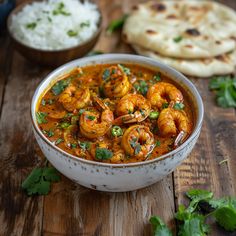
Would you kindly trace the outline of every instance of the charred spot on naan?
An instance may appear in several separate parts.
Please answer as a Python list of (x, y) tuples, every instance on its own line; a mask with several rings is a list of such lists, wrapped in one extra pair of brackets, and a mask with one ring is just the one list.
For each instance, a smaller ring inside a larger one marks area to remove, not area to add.
[(172, 14), (169, 15), (165, 18), (170, 19), (177, 19), (178, 17), (176, 15)]
[(134, 5), (133, 7), (132, 5), (132, 10), (135, 11), (139, 9), (139, 6), (138, 5)]
[(223, 55), (216, 56), (215, 58), (220, 61), (227, 63), (231, 62), (230, 61), (230, 57), (226, 54), (221, 54)]
[(157, 34), (159, 33), (151, 29), (147, 29), (146, 32), (147, 34), (152, 35)]
[(162, 3), (154, 3), (150, 6), (151, 8), (151, 9), (156, 11), (159, 12), (164, 12), (166, 9), (166, 5)]
[(193, 48), (193, 45), (187, 44), (183, 47), (189, 48)]
[(188, 29), (184, 32), (187, 34), (191, 36), (198, 36), (202, 34), (198, 31), (199, 30), (195, 28), (191, 28), (189, 29)]
[(215, 43), (217, 44), (221, 44), (222, 42), (218, 40), (216, 40)]

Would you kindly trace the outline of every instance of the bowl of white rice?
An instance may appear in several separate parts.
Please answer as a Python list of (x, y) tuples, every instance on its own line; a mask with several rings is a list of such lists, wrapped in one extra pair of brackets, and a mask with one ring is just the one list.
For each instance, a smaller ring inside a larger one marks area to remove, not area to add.
[(69, 0), (44, 0), (42, 1), (30, 1), (22, 4), (15, 8), (10, 15), (8, 19), (7, 25), (9, 33), (14, 43), (15, 48), (24, 56), (31, 61), (46, 65), (54, 66), (58, 66), (76, 58), (82, 57), (92, 49), (97, 42), (101, 29), (102, 18), (101, 13), (97, 5), (89, 1)]

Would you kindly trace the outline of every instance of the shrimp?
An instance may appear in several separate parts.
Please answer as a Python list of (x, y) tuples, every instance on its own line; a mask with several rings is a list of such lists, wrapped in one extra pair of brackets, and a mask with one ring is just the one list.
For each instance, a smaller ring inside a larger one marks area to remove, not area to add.
[(90, 92), (88, 88), (77, 88), (73, 85), (70, 85), (62, 92), (58, 100), (64, 107), (66, 110), (71, 111), (85, 107), (90, 101)]
[(183, 101), (183, 96), (180, 90), (179, 90), (173, 85), (169, 83), (163, 82), (159, 82), (149, 88), (147, 95), (147, 99), (150, 101), (152, 106), (159, 108), (161, 108), (164, 103), (175, 102), (175, 103), (179, 103)]
[(105, 96), (111, 98), (120, 98), (127, 94), (131, 87), (131, 85), (127, 76), (122, 70), (119, 66), (112, 66), (108, 68), (103, 72), (103, 81), (101, 86)]
[(146, 119), (149, 115), (151, 111), (151, 107), (150, 103), (146, 98), (139, 94), (129, 94), (125, 96), (118, 102), (117, 106), (116, 111), (117, 116), (119, 116), (116, 120), (115, 118), (114, 124), (127, 123), (140, 122)]
[(140, 125), (136, 125), (129, 127), (125, 132), (122, 138), (121, 145), (127, 154), (131, 156), (134, 156), (141, 159), (145, 160), (145, 159), (152, 151), (154, 147), (154, 137), (148, 127)]
[(97, 97), (94, 97), (94, 99), (98, 105), (99, 105), (102, 110), (101, 112), (94, 110), (88, 111), (90, 110), (85, 111), (81, 114), (80, 121), (80, 131), (82, 135), (86, 137), (91, 139), (95, 138), (100, 137), (106, 134), (111, 127), (114, 119), (113, 113), (109, 108), (109, 107), (102, 102), (102, 100)]
[(160, 113), (159, 117), (157, 121), (158, 128), (160, 132), (160, 134), (164, 137), (172, 137), (176, 136), (180, 133), (190, 134), (192, 126), (191, 122), (190, 121), (186, 115), (184, 111), (178, 110), (176, 110), (172, 108), (164, 108)]
[(61, 119), (65, 117), (67, 113), (64, 109), (62, 105), (59, 102), (55, 101), (56, 102), (50, 105), (47, 105), (47, 109), (48, 117), (55, 119)]

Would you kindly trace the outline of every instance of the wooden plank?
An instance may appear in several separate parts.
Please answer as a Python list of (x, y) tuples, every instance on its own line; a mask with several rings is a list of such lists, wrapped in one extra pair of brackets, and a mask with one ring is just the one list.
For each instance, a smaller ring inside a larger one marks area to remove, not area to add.
[(40, 161), (40, 151), (33, 137), (30, 119), (30, 100), (38, 82), (43, 74), (38, 66), (32, 65), (25, 61), (22, 57), (15, 53), (13, 59), (13, 63), (6, 87), (0, 125), (0, 169), (1, 173), (0, 186), (1, 197), (0, 198), (0, 220), (1, 224), (0, 231), (0, 235), (40, 235), (42, 224), (43, 202), (43, 197), (27, 197), (20, 187), (23, 180), (29, 173)]
[[(43, 235), (47, 236), (56, 235), (83, 235), (122, 236), (126, 235), (145, 236), (150, 236), (151, 232), (151, 227), (148, 221), (151, 215), (155, 214), (161, 216), (173, 230), (174, 228), (173, 216), (175, 209), (173, 195), (173, 189), (172, 176), (170, 175), (160, 182), (150, 187), (137, 191), (126, 193), (102, 193), (87, 189), (75, 184), (64, 178), (63, 181), (55, 185), (50, 195), (46, 196), (44, 202), (44, 206)], [(99, 41), (96, 46), (96, 50), (101, 50), (105, 52), (130, 52), (129, 47), (121, 42), (119, 31), (110, 37), (103, 31)], [(122, 14), (122, 9), (128, 10), (126, 3), (129, 7), (128, 1), (121, 2), (117, 0), (111, 2), (103, 0), (98, 2), (103, 13), (103, 26), (105, 30), (109, 22), (108, 19), (114, 19), (119, 18)]]

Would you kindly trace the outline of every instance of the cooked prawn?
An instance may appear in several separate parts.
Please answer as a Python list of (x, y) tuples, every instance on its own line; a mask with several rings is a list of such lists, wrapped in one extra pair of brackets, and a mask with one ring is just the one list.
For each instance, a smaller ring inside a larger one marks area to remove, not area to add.
[(90, 101), (90, 92), (88, 88), (77, 88), (73, 85), (70, 85), (63, 91), (59, 97), (58, 101), (63, 105), (66, 110), (71, 111), (85, 107)]
[(149, 153), (151, 153), (154, 147), (154, 137), (148, 127), (140, 125), (135, 125), (128, 128), (123, 135), (121, 144), (127, 154), (131, 156), (134, 156), (141, 159), (145, 160)]
[(116, 124), (122, 123), (127, 123), (140, 122), (146, 119), (149, 115), (151, 111), (151, 107), (150, 103), (146, 98), (139, 94), (129, 94), (125, 96), (118, 102), (117, 106), (116, 111), (117, 116), (120, 116), (113, 122)]
[(190, 121), (186, 115), (184, 111), (178, 110), (176, 110), (172, 108), (164, 108), (160, 113), (157, 123), (160, 134), (164, 137), (172, 137), (177, 136), (182, 130), (182, 133), (189, 134), (191, 131), (191, 127), (192, 125)]
[(88, 110), (83, 112), (80, 118), (80, 130), (82, 135), (88, 138), (96, 138), (105, 135), (110, 128), (111, 128), (113, 120), (114, 120), (113, 112), (110, 110), (108, 106), (103, 103), (101, 99), (100, 99), (96, 97), (94, 98), (97, 104), (101, 107), (102, 111), (100, 112), (96, 110), (92, 110), (90, 111)]
[(120, 98), (127, 94), (131, 87), (131, 85), (127, 76), (122, 70), (119, 66), (112, 66), (108, 68), (102, 74), (107, 73), (106, 77), (103, 77), (103, 81), (101, 86), (104, 93), (106, 97), (113, 98)]
[(179, 103), (183, 101), (183, 96), (180, 90), (178, 89), (173, 85), (169, 83), (165, 82), (159, 82), (149, 88), (147, 95), (148, 100), (150, 101), (152, 106), (159, 108), (161, 108), (164, 103), (168, 103), (172, 102)]
[(62, 105), (59, 102), (55, 101), (56, 102), (50, 105), (48, 103), (47, 107), (47, 111), (48, 117), (55, 119), (61, 119), (65, 117), (67, 113), (64, 109)]

